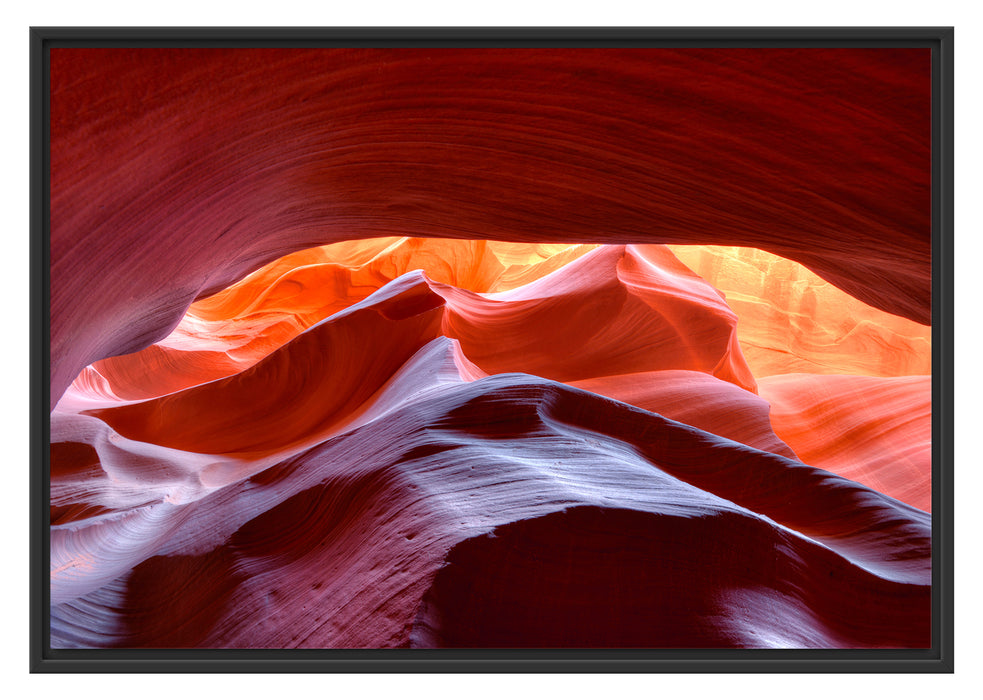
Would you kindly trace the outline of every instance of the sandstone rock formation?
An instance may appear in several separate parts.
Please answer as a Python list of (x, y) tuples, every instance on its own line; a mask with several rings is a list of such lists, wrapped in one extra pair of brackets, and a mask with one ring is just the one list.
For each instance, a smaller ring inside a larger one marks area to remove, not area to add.
[(911, 648), (931, 645), (931, 383), (928, 51), (911, 50), (207, 50), (51, 50), (51, 637), (54, 648), (698, 647)]

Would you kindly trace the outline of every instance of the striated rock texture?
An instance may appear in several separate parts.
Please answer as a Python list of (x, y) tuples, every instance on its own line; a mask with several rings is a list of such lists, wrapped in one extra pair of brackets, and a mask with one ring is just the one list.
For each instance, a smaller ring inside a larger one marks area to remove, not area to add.
[[(137, 353), (107, 358), (86, 369), (76, 385), (102, 386), (108, 396), (126, 399), (148, 398), (224, 377), (249, 367), (314, 324), (354, 304), (406, 272), (423, 269), (431, 281), (476, 292), (506, 291), (543, 276), (597, 247), (539, 244), (519, 245), (485, 241), (434, 239), (391, 238), (334, 244), (293, 253), (258, 270), (224, 291), (193, 304), (176, 328), (166, 339)], [(586, 300), (586, 289), (575, 295)]]
[(920, 648), (931, 645), (931, 357), (929, 313), (928, 52), (904, 50), (454, 50), (52, 50), (51, 417), (51, 641), (55, 648), (380, 648), (403, 647)]
[[(716, 291), (660, 246), (556, 247), (489, 256), (489, 246), (449, 243), (448, 254), (418, 259), (438, 276), (449, 259), (466, 269), (456, 279), (477, 289), (509, 288), (502, 277), (533, 281), (505, 291), (475, 292), (432, 280), (428, 269), (403, 272), (406, 249), (439, 248), (439, 241), (368, 242), (359, 256), (349, 244), (295, 254), (196, 306), (171, 337), (145, 351), (83, 372), (52, 415), (52, 634), (56, 647), (389, 647), (393, 646), (900, 647), (929, 645), (930, 516), (889, 496), (929, 509), (930, 487), (928, 380), (786, 374), (754, 382), (736, 342), (736, 318)], [(159, 363), (163, 347), (180, 367), (198, 367), (203, 381)], [(525, 261), (519, 268), (492, 265), (501, 258)], [(339, 276), (365, 284), (317, 284)], [(333, 314), (376, 284), (380, 288)], [(338, 251), (347, 265), (325, 261)], [(886, 397), (868, 406), (872, 389)]]
[(51, 397), (55, 403), (82, 368), (105, 357), (134, 352), (166, 336), (191, 302), (290, 252), (328, 242), (395, 235), (528, 241), (752, 245), (801, 262), (864, 302), (926, 324), (930, 314), (930, 49), (440, 50), (153, 50), (56, 48), (51, 51)]
[(771, 404), (771, 423), (775, 431), (806, 462), (871, 486), (882, 492), (926, 511), (931, 511), (931, 376), (920, 376), (883, 378), (858, 376), (825, 376), (791, 374), (765, 378), (760, 385), (761, 396)]
[[(929, 643), (930, 520), (927, 514), (834, 475), (602, 397), (526, 375), (507, 374), (470, 381), (452, 341), (436, 340), (410, 362), (361, 419), (309, 449), (294, 445), (249, 461), (240, 456), (187, 454), (122, 437), (93, 416), (56, 414), (55, 439), (83, 440), (105, 455), (103, 479), (89, 478), (89, 503), (103, 508), (101, 515), (54, 526), (52, 537), (53, 634), (59, 646), (377, 647), (382, 646), (923, 646)], [(572, 628), (571, 612), (583, 609), (584, 625)], [(71, 479), (77, 479), (92, 451), (81, 457)], [(600, 594), (604, 603), (593, 609), (589, 601)]]
[(794, 262), (757, 249), (710, 246), (671, 246), (672, 251), (683, 262), (725, 295), (728, 304), (739, 317), (738, 334), (741, 348), (754, 375), (758, 377), (789, 373), (832, 374), (852, 374), (887, 377), (931, 374), (931, 327), (875, 309), (852, 297)]

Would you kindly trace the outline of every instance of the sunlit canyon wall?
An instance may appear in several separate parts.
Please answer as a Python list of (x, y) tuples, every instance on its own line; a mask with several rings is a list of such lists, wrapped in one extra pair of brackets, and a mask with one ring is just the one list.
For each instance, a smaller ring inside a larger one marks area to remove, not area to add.
[(930, 646), (931, 420), (929, 57), (927, 50), (51, 50), (51, 639), (54, 647), (354, 648), (405, 647), (924, 647)]

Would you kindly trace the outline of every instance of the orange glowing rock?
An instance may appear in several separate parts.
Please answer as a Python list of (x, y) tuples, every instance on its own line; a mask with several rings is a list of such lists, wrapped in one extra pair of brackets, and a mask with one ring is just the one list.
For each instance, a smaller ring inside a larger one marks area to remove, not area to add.
[(602, 246), (564, 266), (558, 273), (510, 291), (481, 295), (443, 286), (434, 287), (449, 302), (442, 330), (445, 335), (459, 340), (467, 357), (489, 374), (518, 371), (565, 382), (599, 376), (666, 369), (688, 369), (707, 372), (753, 392), (754, 379), (741, 356), (735, 333), (736, 317), (713, 289), (679, 262), (664, 246)]
[[(743, 360), (734, 333), (735, 318), (718, 293), (679, 262), (665, 246), (547, 246), (443, 240), (401, 239), (327, 246), (287, 256), (222, 293), (194, 305), (171, 336), (142, 352), (101, 361), (84, 371), (66, 399), (81, 394), (131, 400), (151, 399), (233, 375), (249, 368), (320, 321), (338, 313), (409, 270), (423, 270), (435, 293), (447, 304), (439, 333), (459, 340), (466, 355), (487, 373), (519, 371), (562, 381), (656, 369), (691, 369), (710, 373), (753, 391), (754, 381)], [(576, 355), (565, 351), (572, 343), (581, 346)], [(458, 264), (465, 272), (456, 274), (450, 264)], [(455, 280), (475, 290), (450, 285)]]
[[(143, 401), (121, 405), (76, 402), (87, 414), (99, 417), (126, 437), (188, 451), (217, 454), (266, 452), (338, 431), (419, 349), (443, 335), (458, 341), (464, 357), (484, 374), (523, 372), (564, 382), (604, 375), (670, 369), (698, 370), (753, 391), (755, 381), (744, 364), (734, 334), (736, 319), (713, 289), (683, 266), (663, 247), (609, 247), (596, 249), (562, 268), (561, 275), (549, 275), (513, 291), (482, 295), (431, 281), (420, 270), (405, 274), (365, 300), (314, 325), (256, 363), (234, 375)], [(148, 382), (157, 373), (148, 368)]]
[(229, 376), (246, 369), (316, 323), (360, 301), (394, 279), (413, 269), (423, 270), (430, 280), (476, 292), (506, 291), (529, 283), (592, 251), (597, 246), (583, 245), (510, 243), (445, 239), (388, 238), (346, 242), (295, 252), (264, 267), (225, 290), (193, 304), (170, 336), (141, 352), (100, 360), (85, 370), (76, 381), (71, 394), (94, 394), (126, 400), (148, 399)]
[(872, 307), (852, 297), (795, 262), (758, 249), (715, 246), (669, 246), (679, 259), (725, 295), (728, 305), (739, 315), (738, 336), (745, 358), (757, 378), (786, 373), (856, 374), (886, 377), (929, 374), (931, 370), (931, 328)]
[(802, 461), (856, 481), (926, 511), (931, 512), (931, 425), (931, 376), (883, 378), (879, 377), (788, 374), (759, 379), (760, 395), (771, 404), (771, 423), (776, 434), (792, 448)]

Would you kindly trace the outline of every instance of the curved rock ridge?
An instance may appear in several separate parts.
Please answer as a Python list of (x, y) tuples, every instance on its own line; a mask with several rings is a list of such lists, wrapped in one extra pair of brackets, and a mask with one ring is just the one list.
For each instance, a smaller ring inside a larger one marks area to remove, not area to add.
[(763, 378), (760, 383), (761, 397), (771, 404), (771, 424), (776, 434), (792, 447), (803, 461), (861, 483), (928, 512), (932, 510), (932, 423), (931, 419), (932, 385), (930, 376), (882, 378), (878, 377), (790, 374)]
[(865, 375), (889, 377), (931, 374), (931, 327), (874, 308), (850, 296), (794, 261), (757, 249), (715, 246), (669, 246), (678, 258), (725, 295), (728, 304), (739, 317), (738, 336), (743, 353), (756, 378), (793, 373)]
[[(460, 275), (440, 266), (438, 240), (349, 243), (328, 263), (322, 250), (302, 252), (209, 299), (167, 343), (127, 358), (134, 381), (89, 367), (51, 414), (51, 631), (57, 647), (361, 648), (380, 647), (921, 647), (930, 644), (930, 379), (788, 374), (764, 378), (760, 397), (737, 340), (738, 319), (721, 294), (662, 245), (540, 248), (453, 244), (443, 263), (463, 266)], [(168, 351), (207, 379), (210, 362), (246, 362), (227, 376), (169, 392), (179, 368), (162, 380), (159, 359)], [(248, 338), (286, 325), (288, 339), (256, 362), (250, 358), (275, 344)], [(487, 291), (465, 290), (416, 270), (392, 276), (429, 257), (436, 276)], [(157, 394), (144, 401), (127, 392)]]
[[(118, 515), (96, 514), (53, 526), (51, 551), (66, 560), (52, 576), (52, 645), (58, 647), (365, 648), (411, 646), (571, 646), (858, 647), (927, 647), (930, 643), (930, 516), (859, 484), (781, 456), (757, 450), (617, 401), (536, 377), (509, 373), (467, 381), (456, 371), (390, 405), (391, 410), (306, 450), (288, 454), (188, 500), (137, 505)], [(78, 468), (61, 470), (65, 479), (94, 468), (92, 454), (69, 446)], [(453, 344), (415, 362), (423, 387), (424, 367), (442, 364)], [(66, 426), (92, 425), (101, 422), (91, 416), (65, 415)], [(569, 613), (588, 600), (581, 628), (571, 628)], [(461, 617), (479, 595), (488, 607)], [(625, 624), (602, 630), (605, 616)], [(515, 625), (521, 614), (531, 615), (526, 626)], [(108, 488), (126, 489), (117, 479)]]
[(443, 334), (458, 339), (467, 357), (489, 374), (518, 371), (565, 382), (598, 376), (662, 369), (691, 369), (706, 372), (754, 392), (755, 381), (742, 357), (735, 333), (737, 318), (716, 291), (682, 265), (664, 247), (632, 246), (605, 246), (592, 251), (551, 274), (510, 291), (479, 295), (438, 284), (433, 288), (446, 299), (449, 312), (444, 319)]
[(108, 423), (115, 431), (127, 437), (191, 452), (217, 454), (274, 452), (341, 426), (383, 386), (391, 376), (425, 345), (440, 336), (445, 300), (434, 292), (421, 273), (411, 273), (395, 281), (369, 299), (321, 322), (251, 367), (238, 374), (147, 401), (84, 411)]
[[(189, 309), (189, 315), (200, 320), (225, 321), (255, 314), (278, 312), (299, 316), (313, 310), (317, 320), (331, 314), (317, 309), (322, 304), (346, 305), (360, 299), (408, 271), (421, 268), (435, 281), (475, 292), (501, 291), (515, 288), (543, 276), (591, 250), (596, 246), (558, 243), (507, 243), (490, 240), (470, 240), (400, 237), (389, 237), (336, 243), (291, 253), (257, 270), (231, 286), (207, 298), (196, 301)], [(317, 297), (310, 292), (313, 285), (333, 288)], [(350, 275), (335, 280), (347, 270)], [(202, 339), (212, 339), (209, 332)]]
[[(202, 413), (222, 415), (215, 406), (228, 406), (227, 421), (249, 423), (241, 411), (251, 412), (258, 424), (307, 376), (319, 377), (324, 393), (312, 399), (319, 407), (308, 415), (322, 414), (334, 395), (361, 402), (415, 351), (441, 334), (458, 340), (466, 357), (486, 374), (521, 371), (561, 381), (571, 381), (607, 374), (682, 368), (706, 372), (753, 391), (756, 384), (744, 362), (735, 335), (736, 318), (715, 290), (683, 266), (663, 246), (607, 246), (595, 249), (532, 283), (504, 292), (481, 294), (434, 282), (418, 271), (403, 275), (368, 298), (310, 327), (259, 361), (237, 349), (224, 352), (151, 348), (114, 365), (105, 361), (87, 370), (66, 397), (66, 406), (84, 406), (86, 401), (112, 405), (114, 397), (133, 399), (149, 396), (151, 401), (111, 410), (106, 419), (127, 435), (213, 433), (227, 445), (239, 439), (239, 430), (226, 435), (215, 425), (199, 421)], [(237, 360), (246, 365), (240, 372), (184, 389), (188, 381), (226, 374)], [(288, 417), (263, 430), (303, 435), (311, 425), (280, 426)], [(199, 450), (182, 441), (182, 448), (214, 453), (211, 443)], [(232, 334), (237, 339), (245, 332), (240, 325)], [(181, 358), (167, 365), (160, 358)], [(320, 294), (320, 287), (311, 287), (311, 296)], [(250, 397), (267, 396), (256, 404)], [(248, 316), (243, 326), (255, 325)], [(314, 392), (312, 383), (303, 391)]]
[[(343, 429), (324, 430), (310, 434), (307, 439), (264, 454), (211, 455), (188, 452), (123, 437), (98, 418), (59, 409), (53, 415), (51, 429), (51, 516), (52, 528), (51, 568), (54, 599), (77, 596), (111, 580), (155, 546), (169, 536), (156, 514), (181, 512), (170, 507), (192, 504), (220, 488), (239, 482), (321, 442)], [(454, 341), (440, 337), (420, 350), (376, 393), (374, 400), (359, 408), (340, 423), (346, 431), (379, 419), (409, 401), (420, 400), (448, 384), (475, 380), (484, 375), (465, 359)], [(74, 533), (81, 527), (106, 534), (80, 542)], [(199, 543), (208, 534), (199, 532), (195, 537)]]
[(431, 280), (476, 292), (501, 291), (521, 286), (552, 272), (592, 250), (595, 246), (556, 244), (523, 244), (445, 239), (415, 239), (406, 237), (346, 242), (295, 252), (253, 273), (231, 287), (192, 305), (177, 327), (167, 338), (137, 353), (100, 360), (84, 370), (68, 393), (134, 400), (152, 398), (234, 374), (248, 368), (314, 324), (358, 302), (400, 276), (412, 270), (423, 270)]
[(56, 48), (50, 55), (51, 231), (51, 406), (85, 366), (104, 358), (138, 351), (167, 336), (190, 305), (286, 253), (330, 242), (393, 235), (540, 242), (724, 244), (762, 248), (801, 262), (837, 286), (870, 304), (923, 323), (930, 318), (930, 155), (931, 53), (929, 49), (450, 49), (212, 50)]
[(665, 370), (601, 377), (569, 382), (573, 386), (635, 406), (737, 442), (797, 460), (792, 449), (774, 433), (769, 416), (771, 408), (768, 402), (757, 395), (705, 373), (688, 370)]
[[(405, 237), (340, 243), (294, 253), (265, 267), (226, 290), (193, 304), (176, 329), (166, 339), (137, 353), (102, 360), (83, 370), (68, 393), (128, 400), (147, 399), (231, 375), (250, 366), (315, 323), (359, 301), (402, 274), (421, 268), (431, 280), (476, 292), (510, 291), (551, 273), (597, 248), (586, 245), (509, 244), (500, 242), (445, 239), (414, 239)], [(670, 246), (671, 256), (660, 246), (634, 246), (656, 258), (656, 268), (646, 268), (645, 275), (681, 273), (677, 257), (724, 294), (728, 306), (739, 311), (738, 342), (754, 376), (804, 372), (824, 374), (841, 373), (892, 376), (927, 374), (931, 369), (931, 328), (874, 309), (836, 289), (802, 266), (759, 250), (705, 246)], [(701, 289), (702, 296), (719, 305), (716, 297)]]

